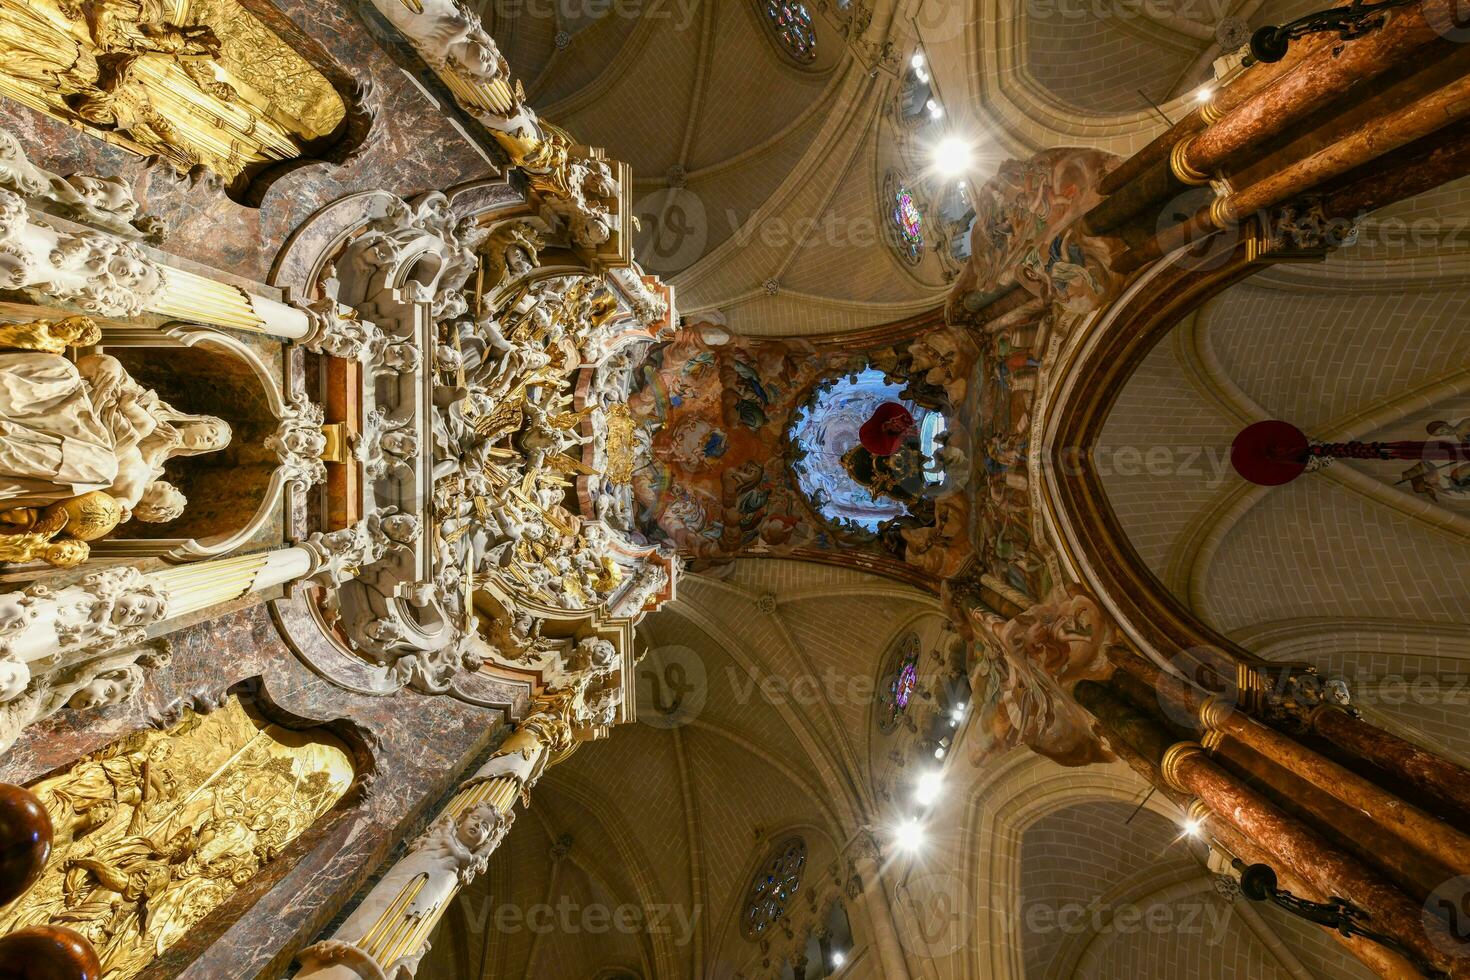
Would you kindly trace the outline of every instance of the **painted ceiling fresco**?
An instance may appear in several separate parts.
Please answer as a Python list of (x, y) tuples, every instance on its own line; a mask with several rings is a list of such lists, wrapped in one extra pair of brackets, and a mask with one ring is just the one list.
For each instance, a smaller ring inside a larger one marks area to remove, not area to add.
[[(753, 555), (813, 557), (854, 564), (933, 585), (958, 570), (968, 552), (965, 485), (970, 407), (966, 400), (975, 347), (959, 332), (940, 327), (895, 345), (854, 348), (834, 341), (768, 340), (732, 336), (716, 323), (686, 327), (652, 357), (629, 404), (643, 421), (661, 425), (649, 460), (634, 477), (640, 525), (648, 537), (673, 543), (697, 567)], [(921, 426), (902, 452), (868, 465), (881, 471), (877, 484), (891, 477), (892, 489), (879, 495), (849, 478), (841, 456), (857, 446), (857, 430), (876, 406), (894, 398), (910, 406)], [(947, 429), (947, 447), (935, 441), (940, 429)]]

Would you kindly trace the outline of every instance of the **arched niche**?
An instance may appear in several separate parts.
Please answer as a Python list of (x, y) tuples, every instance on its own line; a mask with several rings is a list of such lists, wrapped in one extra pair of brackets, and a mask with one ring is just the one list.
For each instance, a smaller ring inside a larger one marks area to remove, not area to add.
[(209, 328), (174, 323), (159, 330), (106, 329), (96, 351), (116, 357), (133, 378), (179, 410), (207, 414), (223, 419), (231, 428), (231, 444), (223, 451), (169, 460), (164, 477), (180, 489), (189, 502), (180, 518), (162, 525), (131, 521), (92, 547), (94, 557), (142, 557), (163, 555), (181, 561), (226, 554), (250, 543), (277, 544), (284, 532), (286, 480), (278, 458), (264, 444), (275, 433), (287, 408), (274, 379), (281, 373), (258, 348)]

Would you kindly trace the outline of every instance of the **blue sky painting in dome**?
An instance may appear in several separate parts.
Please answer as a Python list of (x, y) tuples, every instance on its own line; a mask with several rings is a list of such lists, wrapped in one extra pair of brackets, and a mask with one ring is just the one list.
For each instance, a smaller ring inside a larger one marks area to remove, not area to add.
[(900, 397), (900, 386), (886, 382), (881, 371), (872, 369), (819, 384), (805, 404), (798, 407), (793, 416), (791, 441), (798, 454), (792, 466), (801, 490), (826, 520), (840, 527), (875, 532), (882, 522), (907, 513), (903, 504), (887, 498), (875, 498), (868, 489), (852, 479), (841, 464), (841, 455), (859, 443), (859, 429), (879, 405), (893, 400), (905, 405), (919, 423), (924, 454), (933, 457), (935, 436), (944, 430), (943, 416), (918, 407)]

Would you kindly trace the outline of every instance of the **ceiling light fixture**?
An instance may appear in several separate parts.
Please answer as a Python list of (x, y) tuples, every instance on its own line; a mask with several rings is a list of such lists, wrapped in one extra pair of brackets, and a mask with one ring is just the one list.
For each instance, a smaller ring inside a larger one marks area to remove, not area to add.
[(916, 818), (911, 818), (895, 828), (893, 837), (895, 846), (904, 851), (915, 852), (922, 848), (925, 838), (923, 827)]
[(926, 64), (926, 58), (922, 51), (916, 51), (911, 60), (911, 65), (915, 70), (923, 69)]
[(943, 175), (956, 177), (969, 171), (973, 164), (974, 152), (970, 142), (954, 134), (942, 139), (934, 148), (932, 158), (933, 165)]
[(930, 806), (938, 798), (943, 784), (942, 773), (936, 769), (920, 775), (915, 793), (915, 801), (922, 806)]

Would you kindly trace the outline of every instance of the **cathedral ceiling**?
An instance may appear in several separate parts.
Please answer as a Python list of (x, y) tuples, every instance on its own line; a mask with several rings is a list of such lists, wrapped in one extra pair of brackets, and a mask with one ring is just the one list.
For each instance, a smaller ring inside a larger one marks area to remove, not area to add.
[[(639, 723), (620, 731), (618, 738), (586, 746), (542, 781), (534, 808), (521, 817), (487, 875), (458, 902), (460, 913), (434, 942), (446, 972), (467, 963), (466, 977), (601, 976), (598, 971), (619, 967), (647, 977), (706, 976), (698, 967), (741, 968), (760, 958), (759, 947), (740, 936), (738, 921), (753, 867), (774, 840), (789, 832), (802, 834), (811, 850), (805, 887), (830, 896), (837, 892), (830, 872), (842, 847), (880, 811), (870, 767), (871, 687), (896, 633), (924, 624), (936, 632), (944, 623), (933, 597), (861, 572), (781, 560), (741, 560), (722, 577), (686, 576), (679, 599), (648, 619), (639, 633), (651, 650), (639, 675)], [(555, 902), (564, 894), (571, 903), (669, 907), (670, 929), (606, 942), (562, 943), (559, 931), (538, 945), (533, 931), (522, 929), (488, 943), (477, 919), (490, 907)], [(658, 709), (681, 686), (689, 691), (685, 705), (671, 715)], [(683, 928), (677, 918), (699, 909)]]
[(1464, 243), (1454, 239), (1466, 213), (1466, 182), (1460, 181), (1372, 216), (1359, 228), (1360, 242), (1318, 265), (1280, 266), (1229, 290), (1196, 312), (1153, 350), (1121, 394), (1107, 425), (1098, 458), (1106, 470), (1110, 500), (1145, 565), (1199, 616), (1243, 645), (1273, 659), (1304, 659), (1348, 676), (1367, 708), (1464, 756), (1470, 743), (1455, 729), (1453, 698), (1411, 705), (1392, 691), (1395, 676), (1461, 676), (1470, 660), (1470, 636), (1463, 624), (1467, 593), (1462, 576), (1449, 572), (1470, 557), (1470, 503), (1451, 466), (1418, 489), (1407, 464), (1342, 460), (1294, 484), (1269, 490), (1246, 485), (1229, 469), (1228, 446), (1242, 426), (1263, 418), (1284, 418), (1325, 439), (1423, 440), (1434, 423), (1458, 424), (1470, 414), (1470, 377), (1463, 367), (1470, 348), (1461, 326), (1470, 291)]

